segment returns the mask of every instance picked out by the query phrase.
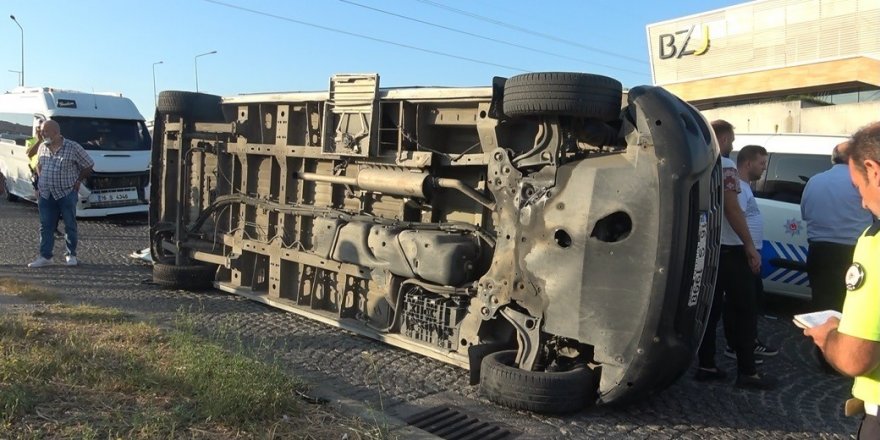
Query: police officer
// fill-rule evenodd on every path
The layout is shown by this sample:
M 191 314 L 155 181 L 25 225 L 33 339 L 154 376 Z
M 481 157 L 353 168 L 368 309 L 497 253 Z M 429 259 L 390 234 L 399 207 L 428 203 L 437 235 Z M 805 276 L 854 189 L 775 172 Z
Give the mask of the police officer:
M 38 177 L 37 173 L 38 159 L 37 153 L 40 145 L 43 143 L 42 128 L 43 121 L 39 121 L 34 127 L 34 136 L 26 140 L 26 154 L 28 158 L 32 177 L 32 182 L 35 192 L 38 192 L 38 185 L 37 181 Z M 38 198 L 40 194 L 36 194 Z
M 822 325 L 805 330 L 804 334 L 812 338 L 830 364 L 842 373 L 855 378 L 852 391 L 856 404 L 863 405 L 865 413 L 858 432 L 858 439 L 880 438 L 880 424 L 877 417 L 880 400 L 880 221 L 875 221 L 858 239 L 851 265 L 845 274 L 846 295 L 841 319 L 831 317 Z M 850 159 L 848 165 L 852 181 L 862 198 L 862 205 L 872 213 L 875 219 L 880 216 L 880 121 L 861 129 L 851 139 L 849 149 Z M 848 413 L 852 406 L 847 402 Z

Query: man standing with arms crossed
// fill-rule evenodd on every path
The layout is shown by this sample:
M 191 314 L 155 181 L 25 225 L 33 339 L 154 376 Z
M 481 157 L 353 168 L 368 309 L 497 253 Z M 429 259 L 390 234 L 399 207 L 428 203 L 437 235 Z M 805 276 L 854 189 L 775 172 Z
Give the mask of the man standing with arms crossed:
M 858 431 L 858 439 L 880 439 L 880 424 L 877 417 L 880 400 L 880 221 L 876 220 L 880 213 L 880 123 L 874 123 L 857 131 L 850 142 L 848 152 L 850 157 L 848 165 L 852 181 L 862 198 L 862 205 L 872 213 L 875 221 L 858 239 L 853 257 L 853 261 L 845 276 L 846 295 L 843 307 L 843 319 L 831 318 L 823 324 L 803 331 L 821 350 L 825 358 L 835 369 L 848 376 L 855 378 L 851 394 L 864 405 L 865 414 Z
M 738 201 L 738 195 L 741 191 L 740 180 L 736 164 L 727 157 L 732 150 L 735 137 L 732 125 L 728 121 L 716 120 L 712 124 L 721 153 L 724 216 L 722 220 L 721 247 L 718 273 L 712 307 L 704 336 L 698 353 L 699 365 L 695 380 L 721 380 L 726 376 L 715 364 L 717 323 L 724 303 L 724 324 L 734 340 L 730 341 L 737 355 L 737 372 L 736 387 L 768 390 L 774 386 L 774 381 L 757 373 L 755 366 L 755 342 L 757 335 L 757 301 L 755 289 L 756 283 L 755 277 L 760 272 L 761 258 L 755 247 L 743 212 Z
M 39 146 L 37 171 L 38 175 L 39 198 L 38 203 L 41 227 L 40 254 L 28 267 L 37 268 L 51 265 L 54 245 L 54 232 L 59 214 L 63 219 L 65 225 L 67 254 L 65 263 L 70 266 L 77 266 L 76 250 L 78 242 L 77 227 L 75 214 L 80 184 L 91 175 L 94 163 L 85 150 L 77 143 L 62 137 L 59 124 L 51 119 L 42 124 L 43 145 Z

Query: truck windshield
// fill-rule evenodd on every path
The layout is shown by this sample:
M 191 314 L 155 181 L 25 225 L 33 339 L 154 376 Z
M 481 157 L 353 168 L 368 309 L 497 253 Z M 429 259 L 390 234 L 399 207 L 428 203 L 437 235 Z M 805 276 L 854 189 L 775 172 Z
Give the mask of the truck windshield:
M 151 146 L 150 136 L 144 121 L 109 119 L 65 117 L 53 117 L 52 119 L 59 123 L 62 136 L 77 142 L 87 150 L 131 151 L 140 150 L 150 150 Z

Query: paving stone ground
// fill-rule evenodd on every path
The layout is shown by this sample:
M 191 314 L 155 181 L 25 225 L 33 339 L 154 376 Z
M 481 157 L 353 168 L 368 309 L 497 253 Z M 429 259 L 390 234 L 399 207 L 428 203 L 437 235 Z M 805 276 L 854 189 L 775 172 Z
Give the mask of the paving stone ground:
M 486 400 L 475 386 L 469 385 L 467 371 L 216 290 L 203 293 L 163 290 L 151 283 L 151 267 L 128 255 L 148 246 L 146 216 L 129 216 L 80 221 L 79 267 L 55 266 L 30 270 L 25 265 L 36 256 L 39 239 L 36 205 L 0 201 L 0 275 L 55 287 L 68 302 L 116 307 L 161 322 L 183 313 L 197 322 L 206 333 L 234 338 L 263 348 L 265 354 L 280 360 L 290 371 L 315 385 L 317 389 L 326 390 L 398 418 L 438 406 L 450 407 L 487 422 L 496 423 L 518 434 L 517 438 L 649 438 L 653 439 L 742 438 L 848 438 L 855 433 L 859 420 L 843 417 L 842 404 L 849 395 L 852 380 L 819 372 L 813 359 L 811 344 L 789 320 L 792 313 L 801 311 L 806 305 L 790 301 L 770 301 L 769 310 L 777 319 L 761 318 L 759 332 L 765 343 L 781 348 L 778 356 L 768 358 L 761 371 L 776 377 L 781 385 L 772 391 L 746 391 L 733 388 L 734 361 L 719 355 L 719 365 L 731 374 L 725 383 L 706 384 L 693 381 L 693 369 L 667 390 L 621 408 L 593 408 L 559 418 L 508 410 Z M 0 302 L 0 309 L 10 310 L 24 307 L 8 299 Z M 63 243 L 56 243 L 56 255 L 63 255 Z

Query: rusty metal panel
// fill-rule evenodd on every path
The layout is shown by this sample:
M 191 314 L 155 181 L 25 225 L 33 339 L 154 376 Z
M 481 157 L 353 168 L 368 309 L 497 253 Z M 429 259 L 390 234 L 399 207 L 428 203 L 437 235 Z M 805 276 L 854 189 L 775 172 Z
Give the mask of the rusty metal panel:
M 378 97 L 379 76 L 375 74 L 366 75 L 336 75 L 331 78 L 330 85 L 329 98 L 324 105 L 324 111 L 322 152 L 350 156 L 367 157 L 374 151 L 374 139 L 372 133 L 379 114 Z

